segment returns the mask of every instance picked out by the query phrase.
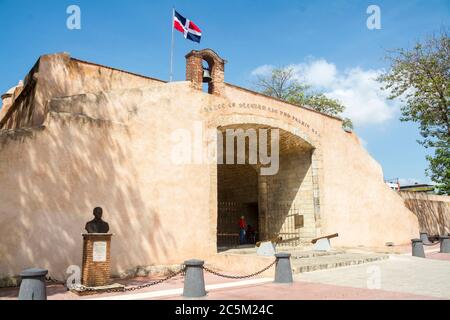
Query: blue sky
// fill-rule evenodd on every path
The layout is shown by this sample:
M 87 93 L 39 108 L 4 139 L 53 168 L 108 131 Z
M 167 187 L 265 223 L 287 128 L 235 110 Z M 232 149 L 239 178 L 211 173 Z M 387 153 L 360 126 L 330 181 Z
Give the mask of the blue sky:
M 184 56 L 189 50 L 210 47 L 228 60 L 225 77 L 227 82 L 252 88 L 258 72 L 271 66 L 294 66 L 300 77 L 308 73 L 307 80 L 332 97 L 342 98 L 350 103 L 349 115 L 355 117 L 356 130 L 368 150 L 383 167 L 386 178 L 400 178 L 429 182 L 424 172 L 427 166 L 425 158 L 426 152 L 416 141 L 419 137 L 416 125 L 399 122 L 398 104 L 387 101 L 370 78 L 388 65 L 383 59 L 386 49 L 410 46 L 416 41 L 450 23 L 450 1 L 446 0 L 338 0 L 293 1 L 257 0 L 198 1 L 94 0 L 73 1 L 57 0 L 26 1 L 0 0 L 0 91 L 4 92 L 24 77 L 40 55 L 65 51 L 75 57 L 163 79 L 168 79 L 171 29 L 171 9 L 173 4 L 180 13 L 194 21 L 204 31 L 201 45 L 183 39 L 180 33 L 175 34 L 175 80 L 184 80 Z M 73 3 L 81 8 L 81 30 L 66 29 L 66 8 Z M 373 3 L 381 8 L 381 30 L 370 30 L 366 27 L 367 7 Z

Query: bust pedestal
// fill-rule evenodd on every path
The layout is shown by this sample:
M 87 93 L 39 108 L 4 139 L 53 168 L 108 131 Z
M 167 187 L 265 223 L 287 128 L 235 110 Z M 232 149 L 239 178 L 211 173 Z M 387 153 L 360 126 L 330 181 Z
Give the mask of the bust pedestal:
M 87 233 L 83 234 L 83 250 L 82 273 L 81 283 L 85 286 L 90 287 L 94 287 L 105 286 L 109 284 L 111 271 L 110 264 L 110 256 L 111 240 L 112 234 L 108 233 Z

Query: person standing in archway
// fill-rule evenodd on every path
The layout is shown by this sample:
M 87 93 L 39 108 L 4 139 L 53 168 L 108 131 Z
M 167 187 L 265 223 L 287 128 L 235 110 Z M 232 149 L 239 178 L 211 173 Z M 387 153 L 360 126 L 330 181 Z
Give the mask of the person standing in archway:
M 246 243 L 245 239 L 246 231 L 246 226 L 245 217 L 243 216 L 242 215 L 239 221 L 239 229 L 240 227 L 239 234 L 239 241 L 241 245 L 245 244 Z

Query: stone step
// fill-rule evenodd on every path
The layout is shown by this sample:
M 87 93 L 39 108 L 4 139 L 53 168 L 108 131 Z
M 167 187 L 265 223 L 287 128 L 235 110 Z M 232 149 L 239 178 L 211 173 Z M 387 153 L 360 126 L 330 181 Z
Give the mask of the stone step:
M 331 256 L 345 253 L 345 251 L 339 250 L 321 251 L 317 251 L 309 250 L 307 251 L 290 251 L 291 255 L 291 259 L 298 259 L 311 258 L 318 257 Z
M 349 253 L 336 253 L 334 254 L 326 254 L 321 256 L 317 255 L 308 257 L 296 257 L 291 259 L 291 263 L 293 271 L 295 274 L 301 273 L 329 269 L 372 262 L 381 260 L 388 259 L 389 255 L 377 254 L 371 254 Z

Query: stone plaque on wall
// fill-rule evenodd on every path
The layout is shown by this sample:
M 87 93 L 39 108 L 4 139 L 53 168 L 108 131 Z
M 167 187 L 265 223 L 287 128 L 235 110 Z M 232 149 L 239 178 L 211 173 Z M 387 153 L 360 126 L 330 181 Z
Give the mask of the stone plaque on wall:
M 304 216 L 302 215 L 297 214 L 295 215 L 294 216 L 295 229 L 298 229 L 304 227 Z
M 93 261 L 96 262 L 105 262 L 107 257 L 107 242 L 105 241 L 95 241 L 93 244 Z

